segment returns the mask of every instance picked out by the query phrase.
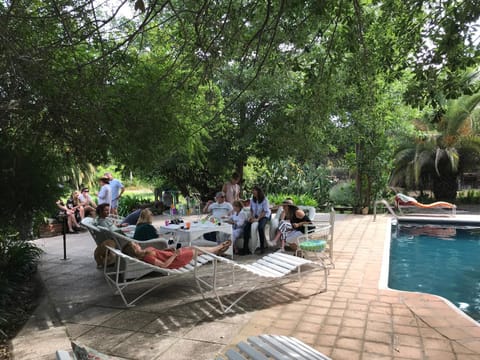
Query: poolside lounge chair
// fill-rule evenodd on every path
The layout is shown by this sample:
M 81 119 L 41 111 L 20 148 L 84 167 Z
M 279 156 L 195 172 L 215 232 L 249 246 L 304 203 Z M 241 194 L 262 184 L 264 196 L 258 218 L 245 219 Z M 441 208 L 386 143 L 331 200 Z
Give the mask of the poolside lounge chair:
M 105 238 L 112 239 L 115 241 L 117 249 L 122 249 L 126 244 L 130 242 L 134 242 L 138 244 L 143 248 L 149 247 L 150 246 L 161 250 L 169 247 L 168 239 L 163 238 L 159 238 L 148 240 L 142 241 L 136 240 L 125 235 L 119 232 L 111 231 L 107 228 L 99 226 L 97 228 L 101 231 Z M 117 265 L 121 267 L 121 275 L 127 279 L 133 279 L 141 277 L 148 274 L 152 272 L 152 270 L 139 265 L 135 263 L 129 263 L 124 261 L 121 257 L 117 257 Z
M 118 261 L 112 271 L 105 263 L 104 270 L 104 275 L 107 282 L 114 291 L 120 295 L 126 307 L 134 306 L 135 303 L 146 295 L 160 286 L 166 284 L 167 281 L 196 272 L 197 268 L 213 260 L 210 254 L 200 254 L 196 251 L 194 257 L 190 263 L 179 269 L 168 269 L 149 264 L 139 259 L 126 255 L 119 250 L 107 246 L 107 251 L 114 253 L 122 261 Z M 125 291 L 128 286 L 142 283 L 149 283 L 152 285 L 134 298 L 129 300 Z M 138 268 L 142 270 L 137 277 L 133 278 L 125 276 L 126 270 L 133 267 Z M 164 276 L 143 278 L 143 276 L 147 273 L 153 272 Z
M 239 264 L 234 261 L 209 253 L 205 255 L 195 250 L 194 257 L 190 264 L 178 269 L 167 269 L 152 265 L 138 259 L 129 256 L 116 249 L 107 246 L 107 250 L 113 253 L 130 267 L 133 263 L 142 268 L 166 276 L 129 279 L 125 279 L 124 270 L 118 261 L 113 272 L 105 265 L 104 274 L 108 284 L 119 294 L 127 307 L 132 306 L 140 299 L 170 279 L 193 273 L 195 279 L 204 300 L 207 292 L 213 292 L 222 312 L 226 313 L 243 298 L 261 285 L 266 283 L 274 285 L 276 280 L 282 280 L 289 279 L 294 275 L 320 270 L 324 270 L 324 287 L 319 292 L 327 291 L 327 271 L 323 263 L 309 260 L 282 253 L 274 253 L 263 257 L 251 264 Z M 153 285 L 132 300 L 128 300 L 124 291 L 129 285 L 149 282 Z M 236 299 L 225 305 L 220 296 L 220 291 L 227 288 L 236 292 L 240 291 L 240 296 L 235 295 Z M 221 263 L 231 270 L 227 272 L 229 280 L 225 286 L 219 277 Z M 211 274 L 198 274 L 198 267 L 212 261 Z M 248 273 L 249 277 L 244 282 L 234 273 L 238 270 Z M 241 286 L 246 284 L 246 289 Z
M 324 287 L 317 292 L 325 292 L 327 289 L 327 268 L 322 261 L 314 261 L 290 255 L 281 252 L 277 252 L 265 256 L 252 263 L 240 263 L 212 254 L 208 254 L 213 258 L 214 272 L 213 280 L 209 281 L 205 281 L 202 277 L 196 276 L 197 283 L 204 299 L 206 291 L 212 291 L 223 312 L 227 313 L 242 299 L 247 295 L 262 285 L 268 284 L 273 286 L 278 285 L 283 281 L 289 280 L 295 277 L 300 280 L 300 275 L 316 271 L 324 271 Z M 216 268 L 218 270 L 220 264 L 225 264 L 230 266 L 232 271 L 232 282 L 224 286 L 219 284 Z M 220 291 L 227 288 L 238 290 L 240 295 L 232 301 L 226 299 L 222 300 L 220 296 Z M 239 276 L 238 272 L 245 273 L 243 277 Z
M 330 358 L 313 348 L 299 340 L 293 337 L 274 335 L 260 335 L 258 336 L 252 336 L 247 339 L 248 342 L 241 342 L 236 345 L 238 349 L 230 349 L 226 351 L 224 355 L 217 356 L 215 360 L 225 360 L 223 359 L 236 360 L 246 359 L 259 360 L 273 359 L 276 360 L 294 359 L 305 360 L 331 360 Z
M 169 240 L 165 238 L 161 237 L 156 238 L 148 240 L 137 240 L 129 237 L 120 232 L 112 231 L 104 227 L 98 226 L 99 229 L 104 232 L 107 237 L 111 239 L 115 240 L 118 249 L 122 249 L 126 244 L 130 242 L 134 242 L 138 244 L 143 248 L 150 247 L 148 246 L 154 247 L 161 250 L 169 247 Z
M 104 241 L 109 239 L 111 238 L 107 236 L 107 234 L 102 233 L 100 229 L 95 225 L 94 224 L 94 219 L 89 217 L 85 217 L 81 222 L 80 225 L 87 229 L 95 242 L 97 246 L 104 242 Z
M 444 208 L 451 209 L 452 211 L 451 215 L 454 216 L 456 215 L 456 205 L 448 202 L 440 201 L 428 204 L 424 204 L 419 202 L 414 198 L 401 193 L 398 193 L 395 197 L 395 206 L 402 214 L 402 208 L 409 207 L 413 207 L 425 209 L 440 208 Z
M 106 360 L 110 359 L 110 357 L 92 348 L 76 342 L 71 342 L 72 351 L 60 350 L 56 350 L 56 360 L 78 360 L 89 359 L 102 360 Z

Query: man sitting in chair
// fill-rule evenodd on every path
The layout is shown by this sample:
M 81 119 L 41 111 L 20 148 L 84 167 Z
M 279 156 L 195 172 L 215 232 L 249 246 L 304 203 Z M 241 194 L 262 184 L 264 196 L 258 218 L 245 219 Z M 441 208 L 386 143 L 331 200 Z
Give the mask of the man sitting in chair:
M 216 202 L 209 200 L 202 211 L 209 214 L 218 221 L 220 221 L 230 215 L 233 211 L 233 205 L 225 201 L 225 192 L 217 192 L 216 196 L 215 198 Z M 221 235 L 216 232 L 212 232 L 204 234 L 204 238 L 209 241 L 222 242 Z
M 129 256 L 137 258 L 151 264 L 162 268 L 177 269 L 189 264 L 193 258 L 195 249 L 192 247 L 184 247 L 177 249 L 169 249 L 161 250 L 151 247 L 147 247 L 146 249 L 142 249 L 140 245 L 134 242 L 130 242 L 123 247 L 122 252 Z M 196 247 L 197 250 L 203 253 L 210 253 L 219 255 L 227 251 L 231 244 L 231 241 L 224 241 L 226 242 L 213 247 Z
M 110 212 L 110 205 L 106 203 L 104 203 L 97 206 L 96 211 L 97 214 L 96 225 L 101 226 L 107 228 L 111 231 L 119 231 L 119 227 L 124 227 L 129 225 L 126 223 L 117 224 L 114 220 L 108 217 Z

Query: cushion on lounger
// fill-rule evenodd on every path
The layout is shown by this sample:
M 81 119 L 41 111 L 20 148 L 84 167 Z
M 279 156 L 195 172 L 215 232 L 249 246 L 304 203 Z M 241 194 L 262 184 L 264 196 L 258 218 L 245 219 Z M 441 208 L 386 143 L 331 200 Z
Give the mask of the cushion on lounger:
M 300 244 L 300 248 L 305 251 L 322 251 L 324 250 L 326 245 L 326 241 L 324 240 L 308 240 L 310 241 L 301 242 Z

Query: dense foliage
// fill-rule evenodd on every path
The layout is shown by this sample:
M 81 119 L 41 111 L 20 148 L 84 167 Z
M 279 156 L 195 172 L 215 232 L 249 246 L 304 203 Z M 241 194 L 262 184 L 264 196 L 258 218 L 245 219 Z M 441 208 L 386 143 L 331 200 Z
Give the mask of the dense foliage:
M 31 276 L 36 269 L 36 264 L 40 256 L 42 251 L 32 243 L 17 239 L 18 237 L 3 233 L 0 236 L 0 337 L 6 335 L 2 328 L 17 317 L 15 303 L 11 303 L 22 291 L 22 283 Z
M 283 159 L 299 164 L 306 177 L 292 178 L 300 189 L 311 191 L 316 200 L 323 204 L 327 191 L 327 178 L 318 175 L 329 168 L 346 164 L 355 181 L 355 207 L 362 207 L 370 204 L 386 185 L 399 135 L 411 132 L 412 109 L 407 106 L 440 110 L 447 100 L 473 93 L 465 80 L 465 71 L 478 63 L 479 49 L 475 37 L 480 10 L 475 1 L 426 2 L 417 0 L 355 1 L 350 2 L 281 0 L 276 1 L 140 0 L 96 2 L 89 0 L 6 0 L 0 2 L 0 135 L 2 182 L 1 226 L 12 224 L 21 231 L 22 238 L 29 235 L 32 215 L 50 206 L 60 194 L 59 180 L 78 186 L 91 166 L 111 162 L 168 188 L 175 187 L 185 194 L 197 192 L 208 198 L 236 169 L 241 175 L 252 156 L 267 165 Z M 272 170 L 258 174 L 258 182 Z
M 414 136 L 405 138 L 403 143 L 398 149 L 396 156 L 397 165 L 392 175 L 391 184 L 411 188 L 432 189 L 437 200 L 454 201 L 457 195 L 459 175 L 464 172 L 477 170 L 480 157 L 480 134 L 474 124 L 478 122 L 477 115 L 474 110 L 480 102 L 480 92 L 475 94 L 448 101 L 441 112 L 434 112 L 424 121 L 417 124 L 418 131 Z

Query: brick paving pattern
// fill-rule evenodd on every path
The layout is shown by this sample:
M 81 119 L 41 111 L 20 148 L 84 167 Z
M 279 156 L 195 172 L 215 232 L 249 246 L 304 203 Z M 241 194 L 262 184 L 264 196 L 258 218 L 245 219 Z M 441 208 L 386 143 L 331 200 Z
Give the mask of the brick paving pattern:
M 480 326 L 438 297 L 431 295 L 380 289 L 379 284 L 385 240 L 390 217 L 383 215 L 372 221 L 372 216 L 344 215 L 335 224 L 334 247 L 335 269 L 330 270 L 327 293 L 314 294 L 322 287 L 322 273 L 307 275 L 302 281 L 259 290 L 248 296 L 235 307 L 232 314 L 222 315 L 213 299 L 204 300 L 196 293 L 193 279 L 174 282 L 153 292 L 133 308 L 125 309 L 119 299 L 113 295 L 105 283 L 102 272 L 96 269 L 92 254 L 95 245 L 87 233 L 68 236 L 69 261 L 62 261 L 61 237 L 38 240 L 46 252 L 38 269 L 47 289 L 44 304 L 12 342 L 14 359 L 53 359 L 55 349 L 68 349 L 70 339 L 78 341 L 120 359 L 211 359 L 249 336 L 263 333 L 294 336 L 336 360 L 407 359 L 453 359 L 457 360 L 480 359 Z

